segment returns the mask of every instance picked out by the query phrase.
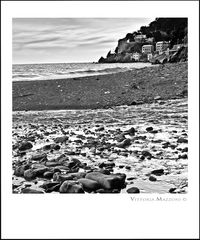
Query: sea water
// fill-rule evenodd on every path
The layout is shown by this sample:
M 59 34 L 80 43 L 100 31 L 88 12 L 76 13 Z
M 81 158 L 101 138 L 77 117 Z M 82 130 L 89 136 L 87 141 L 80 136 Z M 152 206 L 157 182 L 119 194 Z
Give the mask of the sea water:
M 13 64 L 12 69 L 12 81 L 21 81 L 42 80 L 48 80 L 59 79 L 74 78 L 87 76 L 98 75 L 121 72 L 129 70 L 136 68 L 142 68 L 152 66 L 150 63 L 138 63 L 111 63 L 107 64 L 87 63 L 64 63 L 30 64 Z

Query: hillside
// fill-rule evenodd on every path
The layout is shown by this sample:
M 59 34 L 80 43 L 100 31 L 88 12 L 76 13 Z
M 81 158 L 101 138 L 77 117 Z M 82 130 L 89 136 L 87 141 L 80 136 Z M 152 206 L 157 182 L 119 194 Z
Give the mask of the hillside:
M 141 54 L 140 61 L 147 61 L 147 56 L 142 53 L 142 46 L 144 45 L 151 44 L 155 50 L 156 46 L 156 42 L 165 41 L 169 42 L 169 49 L 173 49 L 174 45 L 180 44 L 186 46 L 187 44 L 187 18 L 157 18 L 147 26 L 141 26 L 140 30 L 136 31 L 132 33 L 128 33 L 124 38 L 118 40 L 118 43 L 114 53 L 108 52 L 106 58 L 102 57 L 99 59 L 99 63 L 104 63 L 127 62 L 132 62 L 136 61 L 132 58 L 133 53 L 137 53 Z M 174 61 L 174 58 L 171 62 L 178 61 L 176 57 Z M 183 55 L 180 52 L 179 55 Z M 185 53 L 185 48 L 184 51 Z M 169 61 L 171 60 L 166 60 Z

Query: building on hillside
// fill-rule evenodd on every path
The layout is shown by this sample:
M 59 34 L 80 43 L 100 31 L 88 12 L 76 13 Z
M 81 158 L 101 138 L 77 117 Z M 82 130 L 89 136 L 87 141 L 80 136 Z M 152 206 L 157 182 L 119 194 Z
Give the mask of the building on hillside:
M 140 42 L 145 41 L 146 37 L 146 35 L 141 35 L 143 34 L 139 35 L 136 35 L 134 39 L 136 42 Z
M 155 37 L 148 37 L 150 38 L 146 38 L 145 41 L 145 42 L 152 43 L 153 43 L 155 39 L 153 38 Z
M 149 54 L 147 53 L 152 53 L 154 50 L 154 46 L 152 45 L 143 45 L 142 48 L 142 53 Z
M 152 53 L 148 53 L 147 56 L 147 60 L 150 61 L 152 59 L 153 55 Z
M 169 47 L 169 42 L 163 41 L 159 41 L 161 42 L 157 42 L 156 45 L 156 51 L 160 52 L 158 53 L 161 54 Z
M 135 61 L 139 61 L 141 56 L 141 54 L 137 52 L 136 52 L 132 54 L 131 59 L 134 59 Z

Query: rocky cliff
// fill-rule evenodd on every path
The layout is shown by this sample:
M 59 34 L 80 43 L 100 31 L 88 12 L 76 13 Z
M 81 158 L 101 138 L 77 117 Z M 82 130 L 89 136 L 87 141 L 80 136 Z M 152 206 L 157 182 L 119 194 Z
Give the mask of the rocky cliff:
M 141 54 L 140 59 L 141 62 L 147 62 L 147 55 L 142 52 L 142 46 L 148 44 L 152 44 L 155 49 L 156 42 L 161 41 L 168 41 L 170 44 L 169 48 L 172 49 L 174 45 L 179 44 L 183 44 L 181 45 L 187 46 L 187 18 L 157 18 L 147 26 L 142 26 L 139 30 L 132 33 L 128 33 L 125 37 L 119 40 L 116 48 L 113 54 L 110 50 L 106 57 L 101 57 L 98 62 L 101 63 L 131 62 L 135 61 L 132 55 L 137 52 Z M 175 52 L 171 51 L 166 57 L 165 54 L 161 54 L 161 56 L 157 56 L 156 53 L 153 53 L 154 56 L 152 60 L 153 63 L 173 62 L 182 61 L 187 59 L 187 47 L 183 47 Z M 164 58 L 164 60 L 159 61 Z

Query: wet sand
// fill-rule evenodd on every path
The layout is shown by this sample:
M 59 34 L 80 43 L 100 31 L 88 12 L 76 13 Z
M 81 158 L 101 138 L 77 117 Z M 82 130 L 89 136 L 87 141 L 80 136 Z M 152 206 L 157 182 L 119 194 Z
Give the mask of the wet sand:
M 35 81 L 31 81 L 13 82 L 13 111 L 48 110 L 71 109 L 89 109 L 108 108 L 113 106 L 128 105 L 135 105 L 145 103 L 150 103 L 156 100 L 178 99 L 187 96 L 188 75 L 187 70 L 187 62 L 182 63 L 167 64 L 160 66 L 155 66 L 142 68 L 120 73 L 70 79 Z

